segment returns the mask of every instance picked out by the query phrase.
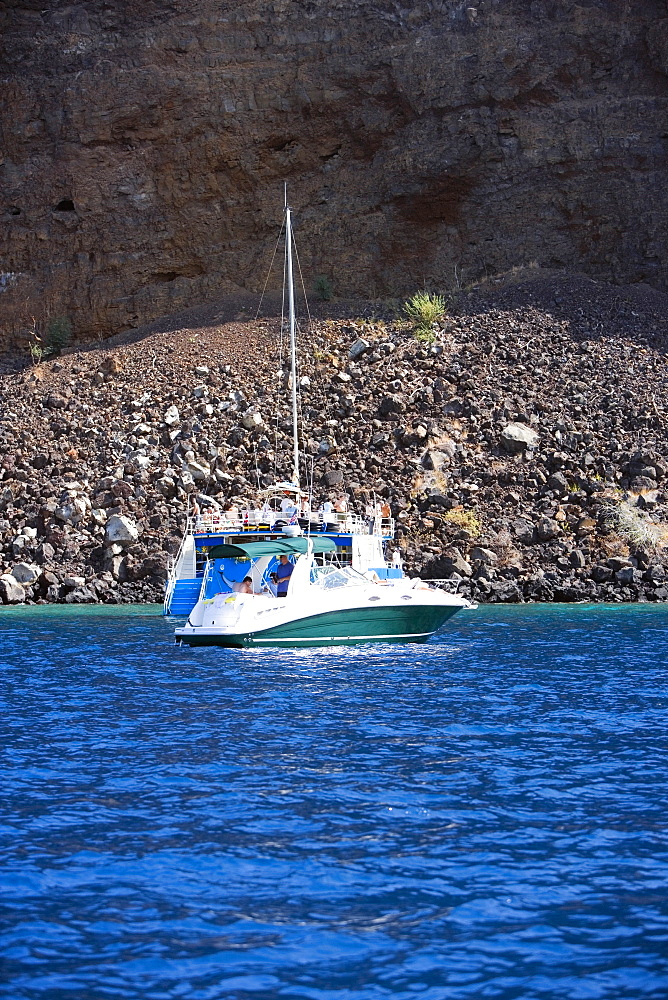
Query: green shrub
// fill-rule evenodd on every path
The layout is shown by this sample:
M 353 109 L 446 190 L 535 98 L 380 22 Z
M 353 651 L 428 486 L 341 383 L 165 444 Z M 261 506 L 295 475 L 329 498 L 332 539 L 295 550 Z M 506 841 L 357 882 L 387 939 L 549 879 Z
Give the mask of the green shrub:
M 473 538 L 479 537 L 482 531 L 482 526 L 479 516 L 472 510 L 454 509 L 443 515 L 443 520 L 453 524 L 469 532 Z
M 44 354 L 57 355 L 70 345 L 72 334 L 72 324 L 68 317 L 62 316 L 55 317 L 49 321 L 46 334 Z
M 415 330 L 414 335 L 416 340 L 430 344 L 433 344 L 436 340 L 436 334 L 432 328 L 421 327 Z
M 433 324 L 442 319 L 446 312 L 446 303 L 444 297 L 433 293 L 422 291 L 414 294 L 404 305 L 404 313 L 414 325 L 415 334 L 418 339 L 426 340 L 433 339 Z
M 608 527 L 613 528 L 621 539 L 635 547 L 640 547 L 654 553 L 665 547 L 668 533 L 666 525 L 650 522 L 639 509 L 625 501 L 611 499 L 602 504 L 602 511 Z
M 314 284 L 314 290 L 317 297 L 323 301 L 330 301 L 333 297 L 333 287 L 329 278 L 323 274 L 316 277 Z

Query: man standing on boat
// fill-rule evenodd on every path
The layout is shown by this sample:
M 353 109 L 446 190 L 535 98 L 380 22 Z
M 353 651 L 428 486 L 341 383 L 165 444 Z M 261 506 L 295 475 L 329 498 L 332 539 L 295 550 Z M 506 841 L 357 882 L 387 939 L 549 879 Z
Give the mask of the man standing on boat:
M 294 568 L 294 566 L 289 560 L 287 555 L 281 554 L 279 564 L 274 575 L 277 583 L 277 597 L 283 597 L 287 596 L 288 585 Z

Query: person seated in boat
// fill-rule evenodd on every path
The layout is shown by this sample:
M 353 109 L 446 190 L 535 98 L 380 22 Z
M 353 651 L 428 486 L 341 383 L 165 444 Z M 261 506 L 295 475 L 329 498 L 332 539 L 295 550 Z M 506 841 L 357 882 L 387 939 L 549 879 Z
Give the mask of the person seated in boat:
M 242 581 L 235 581 L 232 585 L 232 590 L 234 593 L 245 594 L 253 594 L 252 578 L 250 576 L 246 576 Z
M 272 575 L 272 578 L 277 585 L 276 597 L 286 597 L 290 578 L 294 570 L 294 566 L 289 560 L 287 555 L 282 554 L 279 560 L 279 564 L 276 570 Z
M 346 513 L 348 509 L 347 501 L 343 495 L 340 495 L 337 499 L 334 505 L 334 510 L 338 513 Z

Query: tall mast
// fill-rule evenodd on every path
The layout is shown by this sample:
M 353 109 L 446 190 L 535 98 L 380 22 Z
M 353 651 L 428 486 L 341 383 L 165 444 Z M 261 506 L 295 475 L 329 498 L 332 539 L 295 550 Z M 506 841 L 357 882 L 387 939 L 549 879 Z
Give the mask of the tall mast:
M 286 196 L 286 248 L 289 313 L 290 349 L 291 357 L 292 412 L 293 434 L 293 480 L 296 486 L 299 487 L 299 463 L 298 430 L 297 384 L 296 371 L 296 331 L 293 276 L 291 210 L 287 204 L 287 193 Z

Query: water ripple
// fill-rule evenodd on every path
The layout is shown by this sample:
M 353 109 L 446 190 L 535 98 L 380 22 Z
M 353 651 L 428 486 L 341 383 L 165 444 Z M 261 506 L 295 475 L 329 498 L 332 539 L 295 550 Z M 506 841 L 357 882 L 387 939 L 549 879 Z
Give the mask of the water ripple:
M 0 809 L 3 911 L 1 995 L 16 1000 L 244 1000 L 462 1000 L 486 998 L 505 1000 L 664 1000 L 668 994 L 668 762 L 666 739 L 668 608 L 643 606 L 490 608 L 459 617 L 428 646 L 282 651 L 181 650 L 172 645 L 172 627 L 149 608 L 8 608 L 0 612 L 4 792 Z

